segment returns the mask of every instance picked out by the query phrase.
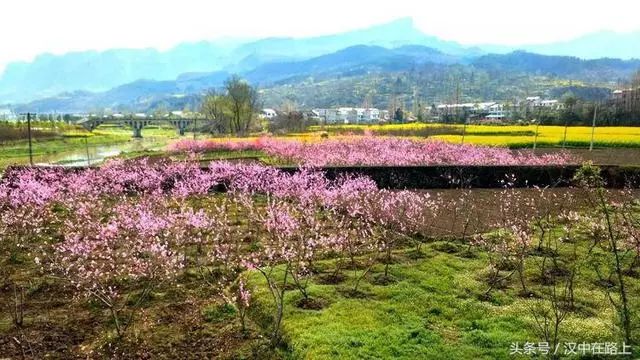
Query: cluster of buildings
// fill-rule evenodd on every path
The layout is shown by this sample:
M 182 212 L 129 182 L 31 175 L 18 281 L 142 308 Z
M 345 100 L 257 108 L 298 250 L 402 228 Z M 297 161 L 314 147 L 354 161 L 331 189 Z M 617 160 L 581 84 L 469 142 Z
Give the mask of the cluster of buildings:
M 424 108 L 422 114 L 425 118 L 435 122 L 448 120 L 454 117 L 480 121 L 499 121 L 512 118 L 514 113 L 526 111 L 533 112 L 541 109 L 554 110 L 562 109 L 563 103 L 554 99 L 544 99 L 536 95 L 535 97 L 529 97 L 517 104 L 496 102 L 485 102 L 450 104 L 442 104 Z M 338 107 L 336 108 L 318 108 L 303 113 L 305 119 L 313 119 L 326 124 L 369 124 L 390 121 L 394 115 L 387 110 L 381 110 L 376 108 L 354 107 Z M 280 113 L 277 109 L 266 108 L 261 111 L 261 118 L 272 120 L 276 118 Z M 404 121 L 413 121 L 416 114 L 405 114 Z
M 526 111 L 534 113 L 540 110 L 559 110 L 563 108 L 563 103 L 555 99 L 543 99 L 538 96 L 533 97 L 528 97 L 523 101 L 519 103 L 482 102 L 474 103 L 448 104 L 441 104 L 431 108 L 430 114 L 432 119 L 435 121 L 443 120 L 449 117 L 461 117 L 472 120 L 500 121 L 505 119 L 512 118 L 515 112 L 522 112 Z
M 389 112 L 386 110 L 381 110 L 374 108 L 338 107 L 340 108 L 319 108 L 303 113 L 304 118 L 313 119 L 328 124 L 365 124 L 376 123 L 389 120 Z M 271 120 L 276 118 L 280 114 L 277 110 L 269 108 L 264 108 L 261 112 L 260 116 L 265 119 Z
M 376 108 L 365 108 L 343 107 L 330 109 L 313 109 L 312 112 L 316 117 L 328 124 L 347 124 L 370 123 L 375 123 L 389 119 L 389 112 L 386 110 L 380 110 Z
M 439 120 L 448 116 L 463 116 L 471 118 L 498 119 L 498 120 L 506 118 L 507 116 L 504 105 L 496 102 L 485 102 L 481 103 L 472 103 L 450 104 L 441 104 L 435 107 L 435 113 L 431 113 L 433 120 Z
M 533 97 L 527 97 L 523 105 L 531 109 L 538 109 L 542 108 L 545 109 L 560 110 L 565 106 L 560 101 L 555 99 L 551 99 L 545 100 L 538 96 Z

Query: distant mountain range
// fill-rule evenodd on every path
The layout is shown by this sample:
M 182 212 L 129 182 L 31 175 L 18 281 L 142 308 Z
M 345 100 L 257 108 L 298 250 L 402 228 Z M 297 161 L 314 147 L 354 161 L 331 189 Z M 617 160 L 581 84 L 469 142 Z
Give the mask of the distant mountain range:
M 378 93 L 377 102 L 389 100 L 379 96 L 405 96 L 415 90 L 429 94 L 429 101 L 445 100 L 457 83 L 466 99 L 499 99 L 520 95 L 528 95 L 525 91 L 550 91 L 565 88 L 579 93 L 581 87 L 595 87 L 599 84 L 612 84 L 619 79 L 627 79 L 640 65 L 640 60 L 624 60 L 612 59 L 582 60 L 577 58 L 539 55 L 520 51 L 507 54 L 492 54 L 471 58 L 449 55 L 434 49 L 418 45 L 404 46 L 392 49 L 376 46 L 357 45 L 329 54 L 306 60 L 277 62 L 260 65 L 254 69 L 238 73 L 244 78 L 268 93 L 304 83 L 312 87 L 326 87 L 330 90 L 335 84 L 334 79 L 348 79 L 361 85 L 354 85 L 350 93 L 335 96 L 323 101 L 306 98 L 301 94 L 290 94 L 265 98 L 265 106 L 277 107 L 286 99 L 298 101 L 308 106 L 324 106 L 330 104 L 347 104 L 360 101 L 370 92 Z M 230 74 L 224 70 L 208 73 L 185 73 L 170 81 L 139 80 L 101 92 L 75 91 L 37 100 L 18 107 L 19 111 L 62 112 L 86 112 L 107 108 L 124 111 L 148 111 L 163 105 L 169 108 L 183 105 L 183 100 L 193 103 L 192 99 L 185 95 L 201 94 L 209 89 L 221 87 Z M 363 85 L 367 79 L 380 78 L 395 78 L 410 77 L 423 80 L 408 88 L 394 88 L 394 85 L 374 84 Z M 608 94 L 600 88 L 596 93 L 603 97 Z M 566 87 L 574 81 L 579 87 Z M 355 99 L 350 95 L 360 93 Z
M 425 35 L 415 28 L 411 19 L 402 19 L 390 23 L 335 35 L 299 39 L 291 38 L 270 38 L 242 43 L 232 41 L 185 43 L 165 52 L 149 49 L 116 49 L 103 52 L 90 51 L 69 53 L 61 56 L 46 54 L 39 56 L 31 63 L 19 62 L 9 64 L 0 78 L 0 102 L 23 102 L 68 91 L 82 90 L 91 91 L 104 91 L 119 85 L 142 79 L 159 80 L 171 80 L 184 73 L 219 71 L 240 72 L 249 70 L 266 63 L 307 59 L 356 45 L 373 45 L 391 47 L 413 44 L 429 46 L 452 54 L 473 53 L 480 50 L 466 49 L 453 42 L 444 41 Z
M 30 63 L 11 63 L 0 78 L 0 103 L 27 103 L 20 107 L 40 111 L 86 111 L 103 108 L 128 108 L 145 109 L 162 104 L 173 105 L 172 99 L 191 99 L 188 95 L 200 93 L 212 87 L 219 87 L 230 74 L 236 73 L 264 89 L 307 81 L 315 82 L 337 78 L 370 77 L 374 74 L 396 74 L 430 69 L 442 75 L 453 76 L 462 69 L 471 73 L 476 72 L 491 79 L 511 78 L 522 75 L 573 80 L 592 86 L 611 86 L 640 68 L 640 60 L 620 60 L 640 57 L 640 33 L 620 34 L 606 32 L 589 35 L 569 42 L 521 47 L 527 51 L 498 46 L 467 47 L 424 34 L 416 28 L 409 17 L 389 23 L 335 35 L 300 39 L 292 38 L 270 38 L 254 41 L 230 41 L 186 43 L 165 52 L 149 49 L 76 52 L 58 56 L 43 54 Z M 546 56 L 541 54 L 566 55 L 571 56 Z

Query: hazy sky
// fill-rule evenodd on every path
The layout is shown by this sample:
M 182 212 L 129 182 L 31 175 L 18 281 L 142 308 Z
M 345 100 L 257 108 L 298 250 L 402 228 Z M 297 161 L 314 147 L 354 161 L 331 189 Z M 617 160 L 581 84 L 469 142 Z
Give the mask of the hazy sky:
M 152 47 L 166 49 L 182 41 L 193 41 L 229 37 L 305 36 L 328 34 L 365 27 L 407 16 L 413 17 L 417 27 L 427 33 L 466 44 L 494 43 L 499 44 L 511 44 L 538 43 L 569 39 L 591 32 L 602 30 L 626 32 L 640 29 L 640 0 L 595 1 L 591 0 L 446 0 L 432 1 L 410 0 L 312 0 L 231 0 L 227 1 L 183 0 L 0 0 L 0 72 L 9 61 L 28 60 L 43 52 L 62 53 L 70 51 L 93 49 L 100 50 L 117 47 Z

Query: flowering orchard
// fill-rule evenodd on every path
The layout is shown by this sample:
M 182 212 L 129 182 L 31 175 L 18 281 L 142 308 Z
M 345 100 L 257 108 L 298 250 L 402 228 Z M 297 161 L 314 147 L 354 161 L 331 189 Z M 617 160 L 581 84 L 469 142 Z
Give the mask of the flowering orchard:
M 175 152 L 193 152 L 259 150 L 281 162 L 317 166 L 340 165 L 381 165 L 396 166 L 419 165 L 563 165 L 578 162 L 567 154 L 553 154 L 537 155 L 529 152 L 515 151 L 504 148 L 457 144 L 438 141 L 429 141 L 387 137 L 364 136 L 342 138 L 311 142 L 264 137 L 252 140 L 182 140 L 170 145 L 169 150 Z
M 574 285 L 592 255 L 613 260 L 598 263 L 598 275 L 616 282 L 606 290 L 618 315 L 627 343 L 633 339 L 633 307 L 628 296 L 627 277 L 640 269 L 639 223 L 635 202 L 609 203 L 602 189 L 585 188 L 594 207 L 580 214 L 562 209 L 563 201 L 538 188 L 533 202 L 508 187 L 514 179 L 505 179 L 505 189 L 494 194 L 500 205 L 489 224 L 475 224 L 485 210 L 463 195 L 450 201 L 424 192 L 381 190 L 367 177 L 347 176 L 330 181 L 322 173 L 307 168 L 291 174 L 267 166 L 214 162 L 204 170 L 194 161 L 153 163 L 138 161 L 110 161 L 100 168 L 77 170 L 54 168 L 20 168 L 8 170 L 0 184 L 0 252 L 11 257 L 26 256 L 45 274 L 61 280 L 79 302 L 85 300 L 99 304 L 110 317 L 110 329 L 119 338 L 126 337 L 138 317 L 140 306 L 157 288 L 177 286 L 187 274 L 197 274 L 196 279 L 237 311 L 243 334 L 255 300 L 250 273 L 261 278 L 272 305 L 270 339 L 274 345 L 281 342 L 288 295 L 297 293 L 300 308 L 320 309 L 323 305 L 308 289 L 322 271 L 337 282 L 346 271 L 354 270 L 346 293 L 361 297 L 360 284 L 376 272 L 375 284 L 387 285 L 398 281 L 393 269 L 404 248 L 410 248 L 414 257 L 422 254 L 420 244 L 445 239 L 448 251 L 464 245 L 468 256 L 480 256 L 487 261 L 487 270 L 478 277 L 486 283 L 486 291 L 478 296 L 485 299 L 508 286 L 513 277 L 525 295 L 536 291 L 543 299 L 549 292 L 537 285 L 566 282 L 566 297 L 553 290 L 550 302 L 577 303 Z M 456 226 L 443 238 L 443 217 L 452 218 Z M 585 238 L 591 249 L 587 254 L 581 248 Z M 558 258 L 568 248 L 573 249 L 567 258 Z M 530 278 L 531 271 L 541 274 L 535 281 Z M 534 253 L 541 261 L 530 261 Z M 438 148 L 440 143 L 426 144 Z
M 284 286 L 289 278 L 305 297 L 305 278 L 313 271 L 312 262 L 323 254 L 355 244 L 337 228 L 357 229 L 359 249 L 351 249 L 351 255 L 387 246 L 386 237 L 374 236 L 373 227 L 383 228 L 388 221 L 398 233 L 404 230 L 396 218 L 399 204 L 391 194 L 378 190 L 370 179 L 359 177 L 344 177 L 330 182 L 321 173 L 306 170 L 290 175 L 265 166 L 216 163 L 203 170 L 194 162 L 179 162 L 151 165 L 142 160 L 133 162 L 110 162 L 100 168 L 81 171 L 66 171 L 62 169 L 19 169 L 8 171 L 0 187 L 2 248 L 8 251 L 28 253 L 44 271 L 65 279 L 75 289 L 77 297 L 96 299 L 110 311 L 117 335 L 122 336 L 133 320 L 135 305 L 128 309 L 120 305 L 131 282 L 140 284 L 139 302 L 158 284 L 172 282 L 188 268 L 216 269 L 215 278 L 204 279 L 218 288 L 222 296 L 244 268 L 259 270 L 265 277 L 276 295 L 285 291 L 274 278 L 277 266 L 285 264 Z M 418 206 L 426 196 L 415 193 L 407 193 L 401 197 L 402 206 Z M 376 193 L 385 194 L 381 198 L 390 207 L 370 207 L 377 202 L 363 201 Z M 244 305 L 248 304 L 248 291 L 243 283 L 240 293 Z M 209 201 L 208 195 L 222 191 L 228 192 L 224 197 Z M 274 339 L 278 336 L 279 326 L 275 326 Z

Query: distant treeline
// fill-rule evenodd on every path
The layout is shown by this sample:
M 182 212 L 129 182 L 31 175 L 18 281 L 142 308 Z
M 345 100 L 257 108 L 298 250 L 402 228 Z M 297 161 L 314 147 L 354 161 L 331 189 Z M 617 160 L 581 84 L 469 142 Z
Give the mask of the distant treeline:
M 591 126 L 594 118 L 594 112 L 597 111 L 596 118 L 596 122 L 598 126 L 640 126 L 640 107 L 634 110 L 628 110 L 622 109 L 614 105 L 608 104 L 583 103 L 577 105 L 572 109 L 566 109 L 562 110 L 557 114 L 543 114 L 540 118 L 541 124 L 550 125 L 572 125 Z
M 31 135 L 33 139 L 44 139 L 57 137 L 64 131 L 75 129 L 74 126 L 65 124 L 60 122 L 38 121 L 32 123 Z M 0 143 L 24 140 L 28 139 L 28 125 L 24 122 L 0 122 Z

